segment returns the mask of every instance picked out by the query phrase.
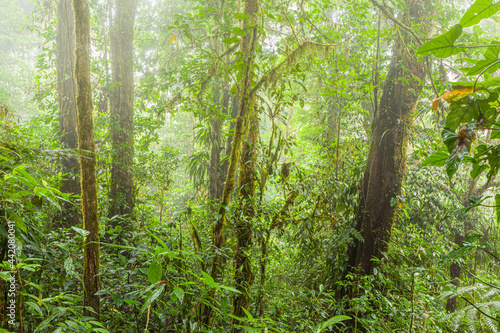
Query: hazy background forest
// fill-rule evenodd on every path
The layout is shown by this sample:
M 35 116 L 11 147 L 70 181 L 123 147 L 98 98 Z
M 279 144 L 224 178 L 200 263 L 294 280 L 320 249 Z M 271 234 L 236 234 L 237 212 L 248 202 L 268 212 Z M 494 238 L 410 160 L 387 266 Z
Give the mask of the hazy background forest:
M 500 332 L 500 197 L 497 175 L 500 165 L 500 79 L 499 2 L 492 0 L 328 0 L 1 0 L 0 44 L 0 332 Z

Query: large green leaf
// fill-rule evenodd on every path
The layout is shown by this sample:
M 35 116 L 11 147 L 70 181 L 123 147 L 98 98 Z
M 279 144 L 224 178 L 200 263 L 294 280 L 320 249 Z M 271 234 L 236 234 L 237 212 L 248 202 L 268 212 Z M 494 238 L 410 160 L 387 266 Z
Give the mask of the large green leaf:
M 476 103 L 465 103 L 461 101 L 451 103 L 448 114 L 446 118 L 446 127 L 454 130 L 461 124 L 469 122 L 476 118 L 480 116 Z
M 417 54 L 423 55 L 427 55 L 432 54 L 438 58 L 446 58 L 456 54 L 461 51 L 461 47 L 454 45 L 455 42 L 462 33 L 463 28 L 459 23 L 453 27 L 447 32 L 429 41 L 424 44 L 417 50 Z
M 495 77 L 479 82 L 476 83 L 476 90 L 479 88 L 485 89 L 493 87 L 497 87 L 500 86 L 500 77 Z M 457 82 L 452 83 L 452 85 L 457 86 L 471 87 L 475 85 L 475 81 L 469 82 L 463 81 L 459 81 Z
M 460 23 L 463 27 L 469 27 L 474 25 L 478 23 L 483 19 L 490 17 L 496 13 L 500 10 L 500 2 L 489 0 L 476 0 L 469 8 L 463 16 Z
M 436 166 L 441 167 L 445 165 L 450 155 L 450 154 L 446 152 L 447 151 L 442 149 L 437 151 L 433 154 L 429 156 L 422 162 L 421 166 Z
M 148 279 L 152 285 L 153 284 L 154 284 L 161 280 L 162 274 L 163 276 L 163 271 L 161 265 L 157 262 L 155 261 L 149 266 L 148 271 Z
M 484 71 L 487 73 L 491 73 L 495 71 L 500 68 L 500 62 L 498 58 L 498 55 L 500 51 L 500 47 L 488 47 L 484 54 L 484 59 L 478 61 L 467 73 L 468 76 L 472 76 L 480 74 Z M 495 41 L 491 43 L 498 46 L 499 42 Z
M 484 164 L 481 164 L 477 162 L 473 164 L 473 166 L 472 170 L 470 174 L 472 179 L 474 179 L 487 169 L 488 169 L 488 165 Z

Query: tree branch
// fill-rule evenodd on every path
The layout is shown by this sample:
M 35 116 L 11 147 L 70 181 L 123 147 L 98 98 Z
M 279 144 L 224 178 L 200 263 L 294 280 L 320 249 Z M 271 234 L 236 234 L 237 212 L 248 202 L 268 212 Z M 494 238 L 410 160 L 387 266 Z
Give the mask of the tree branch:
M 394 22 L 394 23 L 410 33 L 416 40 L 421 45 L 420 40 L 425 38 L 423 38 L 418 36 L 413 30 L 402 23 L 398 20 L 383 6 L 374 0 L 370 0 L 370 1 L 375 7 L 379 8 L 382 13 L 389 19 Z

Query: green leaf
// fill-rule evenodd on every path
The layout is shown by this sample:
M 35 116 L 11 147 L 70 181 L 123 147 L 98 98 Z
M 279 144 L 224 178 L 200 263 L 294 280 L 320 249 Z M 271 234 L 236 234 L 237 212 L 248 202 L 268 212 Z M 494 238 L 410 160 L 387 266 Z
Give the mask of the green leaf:
M 73 263 L 73 259 L 70 257 L 69 257 L 65 259 L 64 264 L 64 268 L 68 276 L 72 276 L 75 272 L 75 267 Z
M 460 164 L 464 157 L 469 153 L 469 149 L 468 148 L 459 152 L 453 159 L 449 159 L 446 163 L 446 172 L 450 180 L 451 178 L 452 180 L 453 175 L 457 172 Z
M 463 247 L 467 246 L 471 247 L 469 246 L 475 247 L 475 245 L 474 243 L 478 241 L 482 236 L 481 234 L 475 234 L 467 237 L 463 240 L 462 245 Z
M 153 284 L 154 284 L 161 280 L 161 279 L 163 272 L 161 265 L 157 262 L 155 261 L 149 266 L 148 271 L 148 279 L 152 285 Z
M 442 134 L 443 141 L 447 147 L 448 148 L 448 152 L 451 153 L 455 148 L 455 143 L 458 139 L 458 135 L 451 128 L 445 127 L 442 131 L 441 136 Z
M 459 24 L 457 24 L 444 34 L 433 39 L 429 41 L 424 44 L 417 50 L 417 54 L 425 56 L 426 55 L 432 54 L 438 58 L 446 58 L 456 54 L 461 51 L 461 47 L 453 45 L 455 42 L 462 33 L 463 27 Z
M 201 272 L 204 277 L 204 280 L 207 285 L 212 288 L 218 286 L 218 282 L 217 284 L 212 277 L 208 274 L 205 272 L 203 271 Z
M 489 167 L 485 164 L 475 163 L 473 164 L 473 168 L 470 174 L 471 178 L 474 179 L 477 177 Z
M 224 43 L 229 44 L 233 44 L 238 42 L 239 40 L 239 38 L 235 36 L 229 38 L 227 38 L 221 41 Z
M 173 293 L 178 300 L 182 303 L 184 296 L 185 293 L 183 289 L 177 286 L 175 286 L 173 290 Z
M 90 234 L 90 232 L 86 230 L 76 227 L 73 226 L 72 229 L 83 237 L 84 237 Z
M 54 313 L 48 317 L 38 325 L 34 331 L 35 333 L 38 332 L 39 332 L 50 325 L 51 321 L 58 317 L 62 315 L 63 314 L 59 312 L 55 312 L 57 313 Z
M 165 286 L 164 284 L 160 284 L 160 286 L 153 291 L 147 299 L 141 309 L 140 314 L 142 314 L 161 294 L 164 290 Z
M 39 313 L 40 316 L 43 316 L 42 310 L 41 309 L 37 303 L 30 301 L 26 302 L 25 301 L 25 305 L 27 305 L 31 308 L 35 310 L 35 311 Z M 1 330 L 0 332 L 1 333 Z
M 465 103 L 461 101 L 451 103 L 448 114 L 446 118 L 446 127 L 454 130 L 461 124 L 469 122 L 474 119 L 480 116 L 476 103 Z
M 221 299 L 221 307 L 223 311 L 224 314 L 228 314 L 228 299 L 224 294 Z
M 248 33 L 242 29 L 238 27 L 233 27 L 232 32 L 234 34 L 238 36 L 244 36 Z
M 487 68 L 489 68 L 483 73 L 491 73 L 495 71 L 500 68 L 500 63 L 498 57 L 500 51 L 500 47 L 488 47 L 484 54 L 484 59 L 477 62 L 467 73 L 468 76 L 474 76 L 480 74 Z M 497 45 L 498 45 L 499 41 L 495 41 L 491 43 Z M 498 64 L 494 65 L 496 61 Z
M 448 153 L 444 150 L 439 150 L 430 156 L 429 156 L 422 162 L 421 166 L 436 166 L 441 167 L 445 165 L 450 155 L 449 153 Z
M 481 88 L 486 89 L 492 87 L 500 86 L 500 77 L 495 77 L 479 82 L 476 83 L 476 89 Z M 473 87 L 475 82 L 458 81 L 458 82 L 451 83 L 454 85 L 467 86 L 471 87 L 472 85 Z
M 460 19 L 460 24 L 464 27 L 469 27 L 474 25 L 478 23 L 483 19 L 490 17 L 496 13 L 500 10 L 500 2 L 494 2 L 490 0 L 476 0 L 474 4 L 472 4 L 463 16 L 461 20 Z
M 233 15 L 235 18 L 243 20 L 249 18 L 249 15 L 248 15 L 244 13 L 233 13 Z
M 324 322 L 320 324 L 316 327 L 315 332 L 319 333 L 322 332 L 330 326 L 335 324 L 339 322 L 351 319 L 350 317 L 344 315 L 340 315 L 331 318 Z

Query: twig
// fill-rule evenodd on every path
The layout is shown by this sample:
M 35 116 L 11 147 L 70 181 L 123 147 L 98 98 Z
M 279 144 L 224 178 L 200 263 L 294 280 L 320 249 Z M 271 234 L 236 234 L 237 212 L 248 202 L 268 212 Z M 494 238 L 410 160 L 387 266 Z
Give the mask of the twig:
M 408 31 L 416 40 L 421 45 L 420 40 L 425 38 L 420 37 L 417 35 L 415 33 L 412 29 L 408 27 L 395 18 L 386 8 L 374 0 L 370 0 L 371 3 L 382 11 L 383 14 L 397 25 Z
M 151 305 L 148 306 L 147 319 L 146 326 L 144 332 L 145 333 L 147 333 L 148 329 L 149 322 L 150 318 L 150 311 Z
M 469 304 L 475 308 L 482 314 L 491 319 L 497 322 L 500 322 L 500 320 L 496 318 L 489 315 L 483 311 L 478 307 L 471 302 L 466 298 L 462 296 L 459 296 L 463 299 Z

